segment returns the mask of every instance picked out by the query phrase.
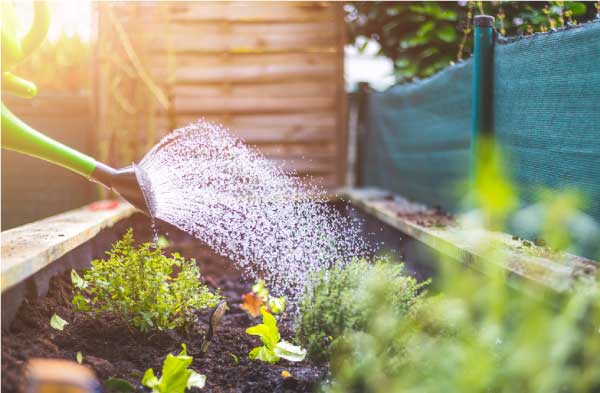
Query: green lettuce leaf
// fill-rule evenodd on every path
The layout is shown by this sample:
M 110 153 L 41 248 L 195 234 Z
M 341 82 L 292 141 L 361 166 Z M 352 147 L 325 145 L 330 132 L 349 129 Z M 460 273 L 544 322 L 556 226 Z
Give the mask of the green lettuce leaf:
M 276 346 L 274 350 L 275 355 L 282 358 L 295 362 L 301 361 L 305 358 L 307 351 L 303 348 L 299 346 L 294 345 L 286 341 L 282 340 Z
M 88 282 L 86 281 L 80 276 L 78 274 L 73 268 L 71 271 L 71 279 L 73 286 L 79 289 L 83 289 L 87 288 L 88 284 Z
M 274 351 L 270 349 L 265 346 L 259 346 L 261 347 L 256 347 L 250 351 L 249 355 L 248 355 L 251 360 L 259 360 L 270 363 L 277 363 L 280 359 L 274 352 Z
M 189 389 L 193 387 L 195 387 L 201 389 L 205 386 L 206 380 L 206 376 L 202 374 L 200 374 L 192 370 L 192 372 L 189 378 L 188 377 L 187 386 L 185 386 Z
M 70 324 L 65 320 L 63 319 L 55 313 L 54 313 L 51 318 L 50 320 L 50 324 L 52 328 L 62 331 L 67 324 Z
M 206 381 L 206 376 L 198 373 L 188 367 L 192 364 L 193 358 L 187 355 L 187 348 L 185 344 L 182 344 L 182 351 L 176 356 L 168 354 L 163 364 L 161 377 L 157 378 L 151 368 L 146 371 L 141 381 L 142 385 L 152 389 L 152 393 L 184 393 L 186 388 L 196 387 L 200 388 L 204 386 Z

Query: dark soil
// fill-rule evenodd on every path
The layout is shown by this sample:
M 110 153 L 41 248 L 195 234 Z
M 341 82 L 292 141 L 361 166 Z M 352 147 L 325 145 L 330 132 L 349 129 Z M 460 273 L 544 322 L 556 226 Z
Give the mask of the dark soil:
M 455 225 L 456 221 L 453 216 L 438 208 L 430 209 L 424 212 L 414 213 L 398 213 L 398 216 L 413 222 L 421 226 L 429 228 L 432 227 L 442 228 Z
M 243 280 L 229 261 L 212 253 L 198 242 L 185 241 L 171 248 L 187 257 L 193 257 L 198 260 L 205 280 L 210 287 L 219 287 L 226 298 L 230 308 L 221 321 L 205 356 L 201 357 L 199 353 L 204 335 L 201 331 L 207 331 L 211 310 L 200 312 L 192 333 L 169 331 L 145 335 L 129 328 L 115 317 L 94 318 L 87 314 L 75 313 L 71 306 L 71 285 L 68 273 L 52 279 L 47 297 L 24 301 L 10 330 L 2 334 L 2 389 L 3 393 L 20 392 L 22 385 L 22 368 L 29 358 L 61 358 L 74 360 L 78 351 L 82 351 L 84 364 L 93 368 L 100 382 L 112 376 L 128 379 L 140 392 L 148 391 L 139 384 L 145 370 L 151 367 L 159 373 L 167 353 L 179 353 L 181 343 L 186 343 L 189 351 L 194 357 L 192 368 L 208 377 L 205 392 L 311 392 L 327 374 L 327 367 L 312 364 L 307 360 L 297 363 L 282 360 L 275 365 L 249 360 L 247 354 L 254 347 L 260 345 L 260 340 L 256 337 L 245 334 L 245 329 L 261 321 L 250 317 L 239 307 L 242 294 L 250 290 L 251 283 Z M 291 340 L 294 335 L 290 316 L 284 316 L 279 327 L 283 338 Z M 69 322 L 62 332 L 51 328 L 49 320 L 54 312 Z M 289 371 L 293 377 L 283 378 L 281 374 L 285 370 Z

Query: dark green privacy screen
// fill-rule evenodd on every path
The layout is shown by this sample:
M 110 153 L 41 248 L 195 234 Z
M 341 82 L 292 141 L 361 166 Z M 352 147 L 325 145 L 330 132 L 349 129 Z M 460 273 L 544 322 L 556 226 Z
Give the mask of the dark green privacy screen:
M 459 203 L 460 188 L 465 186 L 468 178 L 469 165 L 472 62 L 468 61 L 452 67 L 423 82 L 394 86 L 383 92 L 371 92 L 366 98 L 360 145 L 360 177 L 363 186 L 373 186 L 387 189 L 414 200 L 433 206 L 440 206 L 448 210 L 455 210 Z
M 585 198 L 586 204 L 585 211 L 600 222 L 600 23 L 591 23 L 586 25 L 568 30 L 524 38 L 507 43 L 497 42 L 494 49 L 494 64 L 493 125 L 495 138 L 502 146 L 507 167 L 524 203 L 527 204 L 539 199 L 539 189 L 575 190 Z
M 518 217 L 528 217 L 522 212 L 534 212 L 542 190 L 556 194 L 566 190 L 576 192 L 585 203 L 578 216 L 578 229 L 564 228 L 578 239 L 578 254 L 597 258 L 600 248 L 600 21 L 550 33 L 511 39 L 500 38 L 494 43 L 492 69 L 485 73 L 492 76 L 492 90 L 478 98 L 492 102 L 480 111 L 488 111 L 492 119 L 492 134 L 503 154 L 504 164 L 524 207 L 511 221 L 512 232 L 533 239 Z M 395 86 L 383 92 L 368 92 L 362 100 L 360 113 L 359 168 L 359 185 L 380 187 L 432 206 L 440 206 L 450 211 L 458 210 L 465 195 L 471 160 L 470 152 L 472 119 L 473 59 L 450 68 L 423 82 Z M 527 221 L 540 222 L 539 217 Z

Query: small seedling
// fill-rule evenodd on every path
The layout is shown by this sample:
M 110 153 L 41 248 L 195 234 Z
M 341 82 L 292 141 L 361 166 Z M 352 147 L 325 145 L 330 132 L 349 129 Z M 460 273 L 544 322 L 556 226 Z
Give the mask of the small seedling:
M 76 353 L 76 357 L 77 363 L 82 364 L 83 362 L 83 356 L 81 352 L 79 351 Z
M 239 359 L 238 356 L 232 353 L 229 353 L 229 354 L 232 358 L 235 364 L 237 365 L 239 363 Z
M 151 389 L 153 393 L 184 393 L 185 389 L 189 389 L 193 387 L 200 388 L 204 387 L 206 380 L 206 376 L 198 373 L 192 369 L 188 368 L 193 361 L 193 357 L 187 355 L 187 348 L 185 344 L 182 344 L 182 351 L 176 356 L 168 354 L 163 364 L 161 378 L 156 377 L 152 368 L 147 369 L 142 379 L 141 384 Z
M 209 329 L 204 339 L 201 349 L 201 353 L 204 354 L 208 351 L 208 347 L 214 336 L 219 323 L 222 318 L 226 312 L 229 308 L 226 301 L 222 300 L 215 308 L 211 314 L 210 319 Z
M 69 324 L 70 323 L 63 319 L 55 313 L 54 313 L 51 318 L 50 320 L 50 324 L 52 328 L 62 331 L 67 324 Z
M 274 316 L 263 307 L 261 311 L 263 319 L 263 323 L 246 329 L 246 334 L 259 336 L 263 345 L 250 350 L 249 357 L 252 361 L 256 359 L 270 363 L 277 363 L 282 358 L 295 362 L 302 361 L 306 355 L 306 350 L 281 339 L 276 320 Z

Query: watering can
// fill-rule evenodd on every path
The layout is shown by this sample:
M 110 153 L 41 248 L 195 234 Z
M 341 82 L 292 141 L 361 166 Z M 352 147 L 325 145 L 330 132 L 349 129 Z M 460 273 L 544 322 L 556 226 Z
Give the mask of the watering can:
M 148 202 L 143 190 L 144 178 L 143 171 L 139 170 L 134 164 L 124 168 L 116 169 L 97 161 L 93 158 L 52 139 L 31 127 L 17 117 L 2 102 L 1 109 L 1 144 L 2 148 L 22 153 L 48 161 L 73 171 L 114 191 L 144 213 L 149 215 Z M 21 78 L 13 74 L 9 71 L 12 67 L 24 59 L 43 42 L 48 30 L 50 22 L 49 5 L 45 2 L 34 1 L 34 19 L 32 27 L 22 40 L 18 40 L 18 27 L 12 4 L 3 0 L 0 5 L 2 9 L 2 49 L 1 53 L 2 71 L 2 94 L 9 93 L 24 98 L 33 98 L 37 93 L 37 89 L 34 83 Z

